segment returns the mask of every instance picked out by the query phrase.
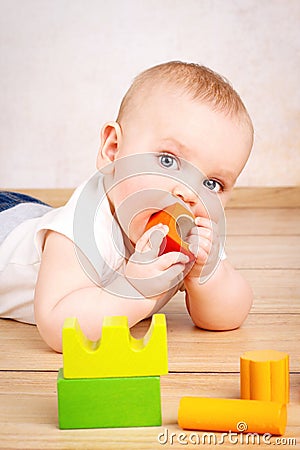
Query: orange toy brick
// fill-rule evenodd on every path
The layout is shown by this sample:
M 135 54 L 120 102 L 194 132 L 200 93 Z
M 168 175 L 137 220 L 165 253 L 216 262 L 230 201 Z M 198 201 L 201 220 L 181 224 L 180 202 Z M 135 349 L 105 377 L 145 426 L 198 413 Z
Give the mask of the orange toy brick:
M 287 420 L 287 409 L 285 404 L 274 402 L 254 400 L 214 398 L 188 397 L 181 398 L 178 413 L 178 423 L 181 428 L 195 430 L 226 432 L 235 431 L 264 434 L 269 433 L 276 435 L 283 435 L 285 431 Z
M 167 225 L 169 228 L 169 232 L 163 241 L 160 248 L 159 255 L 174 251 L 181 252 L 189 256 L 195 257 L 188 249 L 189 244 L 185 241 L 191 229 L 195 226 L 194 221 L 194 217 L 191 212 L 179 203 L 174 203 L 174 204 L 152 215 L 145 229 L 145 231 L 160 223 Z
M 245 352 L 240 358 L 240 376 L 241 398 L 244 399 L 280 402 L 286 404 L 289 402 L 289 357 L 287 353 L 274 350 L 257 350 Z

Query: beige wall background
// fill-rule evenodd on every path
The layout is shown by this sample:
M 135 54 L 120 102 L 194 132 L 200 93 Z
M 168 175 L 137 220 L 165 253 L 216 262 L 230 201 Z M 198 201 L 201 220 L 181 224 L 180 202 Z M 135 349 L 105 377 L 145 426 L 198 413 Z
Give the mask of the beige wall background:
M 94 171 L 101 124 L 115 118 L 121 98 L 135 75 L 145 68 L 164 61 L 176 59 L 196 62 L 209 66 L 227 77 L 241 95 L 253 119 L 256 132 L 253 154 L 238 182 L 239 186 L 292 186 L 300 183 L 300 88 L 300 0 L 123 0 L 0 0 L 0 186 L 9 188 L 60 187 L 75 187 Z

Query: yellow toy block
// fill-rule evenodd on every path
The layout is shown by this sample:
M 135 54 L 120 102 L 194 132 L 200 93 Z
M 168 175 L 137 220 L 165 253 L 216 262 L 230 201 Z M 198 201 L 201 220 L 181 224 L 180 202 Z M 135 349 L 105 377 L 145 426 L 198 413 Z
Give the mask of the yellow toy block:
M 70 318 L 66 319 L 63 330 L 63 350 L 64 378 L 97 378 L 143 376 L 158 376 L 168 373 L 167 337 L 166 320 L 164 314 L 155 314 L 152 318 L 151 325 L 145 336 L 139 340 L 130 335 L 127 316 L 104 317 L 101 339 L 95 342 L 88 340 L 81 330 L 77 318 Z
M 243 399 L 269 401 L 273 401 L 287 404 L 289 401 L 289 359 L 288 354 L 279 351 L 271 350 L 246 351 L 240 358 L 240 375 L 241 397 Z

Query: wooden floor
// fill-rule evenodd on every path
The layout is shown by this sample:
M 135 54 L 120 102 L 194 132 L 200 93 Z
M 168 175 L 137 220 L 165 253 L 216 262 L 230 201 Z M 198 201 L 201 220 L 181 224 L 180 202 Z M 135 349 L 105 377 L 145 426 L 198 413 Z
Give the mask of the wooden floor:
M 195 433 L 181 431 L 177 424 L 177 411 L 180 398 L 186 395 L 239 398 L 239 357 L 244 351 L 258 349 L 275 349 L 287 352 L 290 356 L 291 401 L 288 407 L 288 425 L 285 434 L 278 443 L 274 435 L 270 441 L 273 445 L 280 444 L 288 448 L 300 448 L 300 244 L 300 217 L 299 190 L 292 189 L 262 190 L 248 189 L 236 194 L 227 210 L 227 225 L 228 235 L 226 249 L 229 258 L 250 282 L 255 294 L 254 306 L 246 322 L 240 329 L 229 332 L 208 332 L 194 328 L 185 309 L 182 294 L 176 296 L 163 311 L 167 315 L 169 354 L 169 374 L 161 378 L 163 427 L 114 429 L 76 430 L 59 431 L 57 423 L 56 379 L 58 370 L 62 365 L 62 356 L 49 350 L 40 338 L 35 327 L 7 320 L 0 320 L 0 449 L 114 449 L 195 448 Z M 56 206 L 63 201 L 65 192 L 39 192 L 40 198 L 51 199 Z M 226 439 L 220 448 L 259 448 L 265 446 L 262 442 L 258 445 L 235 444 Z M 134 328 L 133 334 L 138 337 L 144 334 L 150 322 L 145 321 Z M 219 448 L 207 442 L 198 446 L 205 448 Z M 201 439 L 203 434 L 199 431 L 197 436 Z

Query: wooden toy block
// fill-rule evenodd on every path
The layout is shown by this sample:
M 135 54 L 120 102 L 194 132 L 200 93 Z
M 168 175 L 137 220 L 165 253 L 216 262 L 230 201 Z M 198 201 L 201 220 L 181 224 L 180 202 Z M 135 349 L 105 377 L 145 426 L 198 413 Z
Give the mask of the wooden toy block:
M 74 318 L 66 319 L 63 329 L 63 354 L 64 378 L 93 378 L 116 377 L 145 376 L 154 376 L 168 373 L 167 334 L 165 314 L 155 314 L 152 318 L 151 325 L 145 336 L 139 340 L 131 336 L 128 326 L 128 320 L 126 316 L 104 317 L 101 340 L 95 342 L 88 340 L 81 331 L 78 321 Z
M 287 410 L 285 404 L 275 402 L 252 400 L 189 397 L 188 397 L 183 397 L 180 401 L 178 416 L 178 423 L 181 428 L 195 430 L 228 432 L 230 430 L 234 432 L 242 432 L 257 433 L 261 434 L 268 433 L 275 435 L 282 435 L 285 431 L 287 419 Z
M 257 351 L 250 351 L 243 354 L 240 359 L 240 380 L 241 398 L 245 399 L 269 401 L 274 401 L 287 404 L 289 401 L 289 359 L 288 354 L 282 352 L 271 350 L 259 350 Z
M 59 369 L 57 382 L 58 400 L 59 429 L 93 428 L 120 427 L 131 427 L 160 426 L 162 422 L 161 415 L 160 378 L 156 377 L 103 378 L 79 379 L 63 379 L 63 369 Z
M 159 255 L 173 251 L 178 251 L 193 257 L 195 256 L 189 251 L 188 244 L 185 240 L 191 229 L 195 226 L 194 221 L 194 217 L 191 212 L 179 203 L 176 203 L 152 215 L 145 229 L 146 230 L 160 223 L 168 225 L 169 229 L 169 233 L 164 239 L 160 248 Z

